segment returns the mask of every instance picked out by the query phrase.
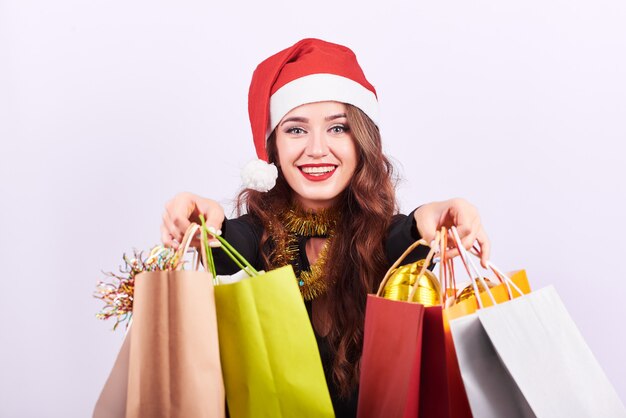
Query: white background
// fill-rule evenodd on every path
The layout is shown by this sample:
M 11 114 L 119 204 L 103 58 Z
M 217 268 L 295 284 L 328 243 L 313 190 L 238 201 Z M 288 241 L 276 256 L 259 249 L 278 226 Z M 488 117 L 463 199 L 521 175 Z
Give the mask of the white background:
M 252 71 L 262 59 L 304 37 L 317 37 L 351 46 L 380 96 L 384 146 L 404 177 L 398 190 L 403 212 L 422 203 L 457 196 L 465 197 L 478 206 L 493 244 L 493 258 L 503 269 L 526 268 L 535 289 L 553 283 L 623 401 L 626 397 L 626 309 L 624 200 L 626 117 L 626 3 L 618 0 L 500 0 L 394 2 L 331 1 L 233 2 L 106 0 L 58 1 L 0 0 L 0 244 L 2 291 L 0 301 L 0 417 L 87 417 L 116 356 L 123 333 L 93 318 L 101 303 L 91 297 L 96 281 L 120 265 L 122 253 L 158 243 L 162 205 L 178 191 L 192 191 L 230 204 L 239 188 L 239 169 L 254 155 L 247 117 L 247 89 Z

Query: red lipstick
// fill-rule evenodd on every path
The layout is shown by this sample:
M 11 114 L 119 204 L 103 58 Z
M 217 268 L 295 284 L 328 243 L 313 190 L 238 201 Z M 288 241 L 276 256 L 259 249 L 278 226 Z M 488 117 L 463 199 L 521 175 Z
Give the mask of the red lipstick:
M 327 164 L 306 164 L 298 167 L 300 171 L 305 178 L 310 181 L 318 182 L 326 180 L 332 176 L 336 170 L 337 165 Z M 304 169 L 311 168 L 318 168 L 320 167 L 328 167 L 330 171 L 320 172 L 310 172 L 308 173 L 304 171 Z

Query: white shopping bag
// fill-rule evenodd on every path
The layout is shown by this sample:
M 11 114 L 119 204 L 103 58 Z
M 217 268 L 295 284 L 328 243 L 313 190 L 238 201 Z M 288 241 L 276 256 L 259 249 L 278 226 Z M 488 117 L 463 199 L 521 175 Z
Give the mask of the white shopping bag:
M 460 371 L 473 416 L 481 418 L 532 418 L 536 417 L 517 385 L 498 356 L 496 351 L 481 324 L 476 313 L 450 321 L 450 326 Z
M 470 257 L 461 244 L 456 229 L 451 228 L 463 262 L 469 273 L 478 279 L 472 279 L 476 294 L 479 290 L 475 282 L 480 281 L 494 304 L 484 309 L 480 298 L 476 297 L 479 307 L 476 313 L 450 322 L 451 329 L 463 379 L 474 416 L 479 417 L 502 416 L 535 416 L 541 418 L 626 418 L 626 409 L 584 340 L 553 287 L 547 287 L 499 304 L 495 300 Z M 511 280 L 489 263 L 492 268 L 506 283 L 515 286 Z M 500 403 L 513 403 L 517 407 L 510 410 Z M 524 398 L 531 411 L 521 402 Z M 494 403 L 490 410 L 489 400 Z
M 536 415 L 541 418 L 558 417 L 610 418 L 626 417 L 626 409 L 584 340 L 553 287 L 549 286 L 505 303 L 477 311 L 478 317 L 496 351 Z

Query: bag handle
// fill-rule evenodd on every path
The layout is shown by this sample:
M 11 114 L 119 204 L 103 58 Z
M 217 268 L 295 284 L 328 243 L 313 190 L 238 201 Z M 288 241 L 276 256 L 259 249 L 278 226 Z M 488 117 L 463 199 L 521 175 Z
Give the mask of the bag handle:
M 430 264 L 435 254 L 439 252 L 440 248 L 440 234 L 437 230 L 435 238 L 433 241 L 431 249 L 428 254 L 417 277 L 419 279 L 424 273 Z M 417 278 L 411 289 L 408 299 L 408 301 L 412 301 L 417 290 L 419 285 Z M 441 295 L 440 298 L 441 301 Z
M 200 229 L 200 225 L 191 222 L 184 234 L 178 249 L 173 258 L 172 265 L 174 270 L 179 271 L 183 269 L 185 255 L 189 250 L 191 243 Z M 200 253 L 202 260 L 207 272 L 212 275 L 214 282 L 216 275 L 215 270 L 210 268 L 212 264 L 208 262 L 206 252 L 202 250 L 205 246 L 207 239 L 201 235 L 200 237 L 201 245 L 201 249 Z M 194 258 L 195 264 L 194 271 L 199 271 L 200 259 L 197 254 Z
M 449 300 L 454 300 L 454 297 L 449 295 L 450 291 L 454 291 L 454 295 L 455 297 L 457 288 L 454 267 L 454 263 L 453 259 L 446 260 L 449 231 L 444 225 L 441 229 L 441 239 L 440 248 L 441 246 L 439 265 L 439 277 L 443 284 L 443 291 L 441 295 L 441 305 L 445 306 Z
M 428 246 L 427 242 L 423 239 L 420 239 L 409 246 L 404 252 L 394 263 L 388 270 L 382 280 L 377 291 L 376 295 L 382 297 L 383 292 L 386 285 L 393 272 L 400 264 L 413 250 L 419 246 Z M 436 240 L 436 244 L 433 244 L 430 250 L 418 277 L 424 273 L 425 268 L 429 265 L 431 260 L 437 249 L 436 247 L 439 241 L 439 234 L 437 231 Z M 414 286 L 410 293 L 409 300 L 410 302 L 412 300 L 415 290 L 417 286 Z
M 219 246 L 233 261 L 240 268 L 250 277 L 259 276 L 260 274 L 244 257 L 221 236 L 221 232 L 212 227 L 207 227 L 205 220 L 203 215 L 200 215 L 202 233 L 205 238 L 203 245 L 203 257 L 206 253 L 206 261 L 214 273 L 215 271 L 215 264 L 212 255 L 211 248 L 208 244 L 208 235 L 218 240 Z M 217 277 L 215 273 L 214 277 Z
M 503 283 L 506 285 L 510 300 L 514 299 L 511 290 L 511 286 L 521 295 L 523 293 L 517 285 L 512 280 L 508 275 L 504 273 L 492 262 L 488 260 L 487 267 L 494 273 L 501 283 Z M 475 257 L 480 258 L 482 253 L 480 249 L 475 245 L 470 249 L 470 254 L 474 255 Z
M 453 228 L 453 233 L 456 243 L 459 248 L 459 252 L 469 274 L 468 266 L 473 270 L 477 277 L 480 281 L 495 306 L 496 302 L 491 291 L 484 281 L 483 277 L 478 273 L 478 269 L 469 255 L 470 254 L 480 258 L 481 252 L 479 248 L 474 245 L 468 253 L 462 245 L 456 228 Z M 520 295 L 523 293 L 519 287 L 505 274 L 499 269 L 492 262 L 488 261 L 486 266 L 495 274 L 499 281 L 505 284 L 510 301 L 514 298 L 511 289 L 512 286 Z M 480 309 L 483 309 L 482 300 L 476 284 L 476 280 L 471 278 L 471 273 L 470 276 L 475 294 Z
M 178 249 L 175 254 L 174 261 L 173 260 L 175 270 L 182 270 L 184 257 L 188 250 L 190 246 L 193 239 L 197 233 L 198 229 L 200 228 L 198 224 L 191 223 L 186 230 L 184 234 Z
M 500 282 L 504 284 L 507 290 L 507 294 L 509 298 L 509 300 L 513 300 L 514 298 L 511 288 L 512 287 L 517 291 L 520 296 L 524 294 L 518 286 L 510 279 L 508 275 L 499 270 L 492 262 L 487 262 L 487 267 L 493 272 Z M 470 251 L 470 254 L 474 255 L 480 259 L 480 251 L 477 255 Z M 487 287 L 487 292 L 491 295 L 491 290 Z
M 469 256 L 467 251 L 463 245 L 457 230 L 454 226 L 451 229 L 454 240 L 459 252 L 460 258 L 470 278 L 475 295 L 480 309 L 483 309 L 483 305 L 477 283 L 479 281 L 487 292 L 493 305 L 497 305 L 495 299 L 489 289 L 484 279 Z M 476 278 L 471 277 L 474 274 Z

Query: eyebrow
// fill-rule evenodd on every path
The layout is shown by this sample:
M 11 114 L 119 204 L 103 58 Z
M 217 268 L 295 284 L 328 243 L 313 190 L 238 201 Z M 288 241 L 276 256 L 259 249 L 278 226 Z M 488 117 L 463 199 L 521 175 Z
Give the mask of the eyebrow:
M 326 121 L 330 121 L 341 118 L 345 118 L 346 116 L 346 114 L 344 113 L 339 113 L 341 114 L 337 114 L 329 116 L 325 118 Z
M 288 122 L 293 122 L 308 123 L 310 119 L 303 117 L 293 116 L 295 117 L 290 117 L 283 120 L 280 125 L 281 126 Z M 345 118 L 347 114 L 343 113 L 339 113 L 341 114 L 337 114 L 325 117 L 325 121 L 330 121 L 341 118 Z
M 309 119 L 308 118 L 300 117 L 296 117 L 290 117 L 283 120 L 280 125 L 281 126 L 288 122 L 293 122 L 308 123 Z

